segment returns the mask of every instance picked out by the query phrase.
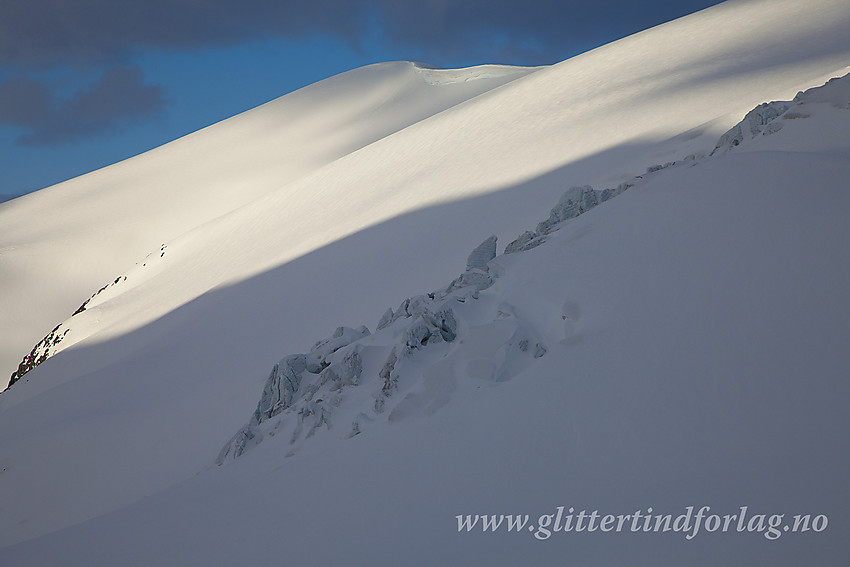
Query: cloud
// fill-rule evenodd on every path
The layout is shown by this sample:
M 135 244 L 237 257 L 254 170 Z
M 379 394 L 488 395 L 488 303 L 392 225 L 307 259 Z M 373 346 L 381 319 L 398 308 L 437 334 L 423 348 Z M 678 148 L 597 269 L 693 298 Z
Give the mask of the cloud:
M 31 146 L 51 146 L 109 131 L 119 125 L 153 115 L 162 110 L 165 104 L 164 90 L 161 86 L 145 84 L 142 70 L 135 66 L 113 66 L 105 71 L 97 83 L 76 93 L 69 98 L 57 98 L 45 84 L 25 77 L 15 77 L 0 84 L 0 123 L 23 128 L 26 132 L 17 139 L 18 145 Z
M 21 66 L 89 63 L 94 61 L 113 62 L 136 50 L 148 48 L 180 49 L 225 45 L 260 36 L 276 36 L 295 37 L 321 32 L 353 39 L 368 17 L 371 3 L 360 0 L 343 1 L 337 0 L 252 0 L 246 3 L 230 0 L 57 0 L 29 0 L 25 2 L 0 2 L 0 64 Z
M 573 54 L 565 51 L 580 44 L 602 43 L 720 2 L 716 0 L 644 0 L 636 3 L 617 0 L 572 1 L 568 0 L 532 0 L 520 3 L 511 0 L 281 0 L 89 0 L 32 0 L 0 3 L 0 66 L 75 64 L 97 61 L 114 63 L 129 53 L 145 48 L 180 49 L 225 45 L 264 36 L 295 38 L 318 33 L 329 34 L 359 45 L 377 31 L 396 46 L 440 58 L 462 51 L 482 52 L 495 47 L 536 55 L 536 60 L 527 63 L 554 62 Z
M 480 55 L 497 55 L 503 58 L 490 61 L 530 65 L 555 63 L 573 55 L 716 4 L 722 0 L 644 0 L 637 2 L 618 0 L 532 0 L 524 2 L 513 0 L 419 0 L 415 3 L 381 0 L 380 12 L 388 38 L 396 44 L 417 47 L 427 56 L 452 58 L 471 50 Z
M 0 123 L 22 127 L 29 127 L 41 121 L 43 116 L 49 111 L 52 102 L 50 93 L 44 84 L 26 77 L 15 77 L 0 84 Z

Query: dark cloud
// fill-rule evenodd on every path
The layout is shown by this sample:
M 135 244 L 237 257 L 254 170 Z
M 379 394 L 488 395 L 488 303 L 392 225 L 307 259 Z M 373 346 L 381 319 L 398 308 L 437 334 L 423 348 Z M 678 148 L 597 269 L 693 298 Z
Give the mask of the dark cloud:
M 51 105 L 51 96 L 46 86 L 42 83 L 26 77 L 15 77 L 0 84 L 0 123 L 22 127 L 30 127 L 40 122 L 50 109 Z
M 250 0 L 238 2 L 234 0 L 62 0 L 26 0 L 0 3 L 0 65 L 35 65 L 72 64 L 113 61 L 139 49 L 154 48 L 177 49 L 229 44 L 260 36 L 280 36 L 295 37 L 318 32 L 323 32 L 354 39 L 369 15 L 370 3 L 362 1 L 318 0 Z
M 51 94 L 47 86 L 37 81 L 23 77 L 16 77 L 0 84 L 0 123 L 12 125 L 23 129 L 27 132 L 18 138 L 17 143 L 26 146 L 51 146 L 108 131 L 117 125 L 152 115 L 163 109 L 165 102 L 162 86 L 145 84 L 142 70 L 137 67 L 116 66 L 108 69 L 98 82 L 86 89 L 79 91 L 69 98 L 59 98 Z
M 377 22 L 384 37 L 399 46 L 440 59 L 460 51 L 480 53 L 495 49 L 535 56 L 529 63 L 553 62 L 567 57 L 581 45 L 600 44 L 720 2 L 716 0 L 644 0 L 638 3 L 619 0 L 570 1 L 566 0 L 339 0 L 79 0 L 30 0 L 0 2 L 0 65 L 48 65 L 97 61 L 114 62 L 132 51 L 151 47 L 173 49 L 221 45 L 264 36 L 295 37 L 324 32 L 357 44 L 373 34 Z
M 716 4 L 722 0 L 645 0 L 638 2 L 623 0 L 528 0 L 520 3 L 515 0 L 419 0 L 415 3 L 382 0 L 380 12 L 385 31 L 394 43 L 419 47 L 426 54 L 432 53 L 437 57 L 453 57 L 470 50 L 480 55 L 488 53 L 508 58 L 504 63 L 544 64 L 554 63 L 580 52 Z

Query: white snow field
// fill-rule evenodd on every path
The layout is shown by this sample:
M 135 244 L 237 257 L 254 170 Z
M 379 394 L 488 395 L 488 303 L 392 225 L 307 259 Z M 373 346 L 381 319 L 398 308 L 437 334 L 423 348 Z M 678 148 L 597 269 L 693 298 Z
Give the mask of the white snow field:
M 488 66 L 468 73 L 481 80 L 457 81 L 439 88 L 429 88 L 423 78 L 443 72 L 421 70 L 409 63 L 391 63 L 354 70 L 315 84 L 142 155 L 27 196 L 0 207 L 0 249 L 3 278 L 0 283 L 2 344 L 0 348 L 0 375 L 7 379 L 26 353 L 57 324 L 76 310 L 91 294 L 142 262 L 145 256 L 192 229 L 278 190 L 287 184 L 373 142 L 469 98 L 532 71 L 528 68 Z M 200 286 L 204 291 L 222 280 L 214 274 Z M 179 303 L 171 302 L 155 313 L 160 315 Z
M 850 73 L 850 5 L 843 1 L 733 0 L 546 68 L 483 67 L 443 71 L 409 63 L 382 63 L 333 77 L 126 162 L 0 205 L 0 340 L 8 373 L 58 323 L 45 360 L 0 396 L 0 566 L 269 565 L 843 565 L 850 554 L 849 380 L 850 298 L 850 78 L 827 81 Z M 575 531 L 544 534 L 539 518 L 561 507 L 610 514 L 678 515 L 707 506 L 720 518 L 747 508 L 747 527 L 722 531 L 707 520 L 690 540 L 685 531 Z M 458 530 L 458 515 L 530 515 L 522 531 Z M 816 529 L 793 532 L 794 515 L 814 517 Z M 79 314 L 69 315 L 104 285 Z

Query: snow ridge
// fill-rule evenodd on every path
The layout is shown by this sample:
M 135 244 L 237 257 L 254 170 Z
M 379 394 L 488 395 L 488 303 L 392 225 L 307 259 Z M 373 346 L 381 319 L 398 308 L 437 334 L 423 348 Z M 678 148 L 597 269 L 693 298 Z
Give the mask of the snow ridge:
M 850 83 L 848 79 L 849 75 L 831 79 L 824 85 L 799 92 L 792 101 L 775 101 L 761 104 L 746 114 L 743 120 L 723 134 L 710 155 L 720 152 L 722 154 L 739 145 L 744 141 L 753 139 L 760 135 L 767 136 L 779 131 L 784 125 L 779 119 L 789 120 L 809 117 L 806 113 L 800 110 L 803 105 L 815 103 L 826 103 L 840 109 L 850 109 Z M 794 112 L 790 112 L 793 107 Z
M 492 78 L 497 78 L 526 73 L 541 68 L 503 65 L 480 65 L 471 67 L 455 69 L 447 69 L 437 68 L 421 63 L 414 64 L 414 69 L 428 84 L 436 86 Z
M 496 257 L 496 236 L 487 239 L 470 254 L 466 271 L 443 290 L 404 299 L 396 310 L 389 308 L 380 319 L 374 336 L 365 325 L 358 328 L 338 327 L 331 337 L 318 341 L 307 354 L 287 355 L 273 367 L 256 408 L 249 421 L 224 447 L 215 461 L 220 464 L 233 460 L 263 440 L 264 435 L 272 436 L 287 431 L 292 446 L 310 437 L 323 426 L 329 430 L 335 421 L 338 408 L 352 417 L 348 438 L 360 434 L 364 425 L 375 420 L 390 408 L 392 397 L 413 387 L 416 374 L 426 375 L 435 358 L 448 357 L 458 336 L 474 326 L 472 319 L 461 307 L 479 298 L 479 292 L 492 286 L 498 271 L 491 270 L 490 261 Z M 507 380 L 514 374 L 510 369 L 521 358 L 524 366 L 545 354 L 547 349 L 516 317 L 501 310 L 495 321 L 502 329 L 506 339 L 500 348 L 502 362 L 490 373 L 493 380 Z M 387 417 L 391 420 L 399 419 L 407 410 L 416 396 L 409 395 L 393 406 Z M 368 396 L 349 395 L 351 388 L 363 385 L 369 390 Z

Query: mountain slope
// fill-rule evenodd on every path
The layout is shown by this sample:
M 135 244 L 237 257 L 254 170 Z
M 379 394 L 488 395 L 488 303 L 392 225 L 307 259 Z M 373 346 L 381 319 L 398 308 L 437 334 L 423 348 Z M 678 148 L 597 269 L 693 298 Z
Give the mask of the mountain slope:
M 241 183 L 260 175 L 265 185 L 279 183 L 277 189 L 206 226 L 184 220 L 186 206 L 173 209 L 184 233 L 169 240 L 164 232 L 141 231 L 150 247 L 134 255 L 122 241 L 113 270 L 71 301 L 69 284 L 62 295 L 48 294 L 52 302 L 64 298 L 64 315 L 42 323 L 42 332 L 18 353 L 14 366 L 35 342 L 94 291 L 135 269 L 133 281 L 96 299 L 97 310 L 62 328 L 62 349 L 96 332 L 103 340 L 139 327 L 214 287 L 260 273 L 369 226 L 439 202 L 467 198 L 522 184 L 528 185 L 508 215 L 476 226 L 472 222 L 453 226 L 435 248 L 461 237 L 472 243 L 484 233 L 504 230 L 508 236 L 528 225 L 536 213 L 557 196 L 557 185 L 536 180 L 561 168 L 560 177 L 597 185 L 617 184 L 652 162 L 663 162 L 710 149 L 719 133 L 764 99 L 788 99 L 800 89 L 822 83 L 846 65 L 842 3 L 826 1 L 816 10 L 791 2 L 739 2 L 716 7 L 626 39 L 536 73 L 422 121 L 289 182 L 273 170 L 256 171 L 245 164 L 228 173 Z M 56 249 L 77 259 L 65 280 L 94 272 L 89 265 L 106 266 L 103 250 L 86 245 L 65 249 L 73 240 L 65 237 L 45 255 L 14 247 L 24 266 L 16 271 L 38 276 L 18 280 L 20 296 L 37 298 L 39 285 L 48 285 L 57 264 Z M 383 294 L 403 294 L 434 269 L 462 261 L 460 248 L 452 257 L 404 267 L 411 277 Z M 479 81 L 432 80 L 433 70 L 409 69 L 425 99 L 446 89 Z M 388 114 L 370 107 L 362 122 L 396 116 L 392 124 L 416 122 L 421 99 L 407 101 Z M 155 261 L 165 244 L 191 261 L 166 262 L 151 270 L 144 258 L 147 253 Z M 346 117 L 349 103 L 310 97 L 322 111 L 315 114 L 320 125 L 329 108 L 341 106 Z M 243 147 L 253 153 L 255 142 L 265 155 L 279 155 L 278 147 L 261 138 Z M 18 300 L 8 310 L 23 319 L 35 303 Z M 242 119 L 256 130 L 267 130 L 262 116 Z M 204 183 L 176 193 L 188 202 L 193 191 L 207 191 Z M 380 307 L 375 303 L 351 313 L 360 320 Z M 372 88 L 380 93 L 397 89 L 394 78 Z M 351 96 L 373 100 L 356 91 L 366 80 L 355 79 Z M 279 101 L 287 117 L 302 110 Z M 155 185 L 147 174 L 133 173 L 145 183 Z M 82 259 L 88 250 L 95 250 L 98 258 Z M 481 80 L 482 72 L 460 73 Z M 220 186 L 231 196 L 234 183 Z M 452 275 L 445 267 L 437 282 Z M 91 223 L 83 223 L 80 230 L 91 231 Z
M 401 376 L 400 394 L 390 398 L 386 422 L 376 421 L 352 439 L 344 419 L 322 428 L 292 456 L 287 435 L 272 436 L 231 464 L 211 470 L 113 514 L 0 551 L 10 565 L 41 565 L 61 556 L 63 564 L 263 564 L 280 560 L 308 563 L 443 564 L 549 564 L 566 560 L 596 564 L 679 565 L 838 564 L 848 551 L 845 516 L 850 496 L 842 487 L 850 466 L 844 447 L 850 420 L 839 401 L 850 396 L 843 339 L 850 334 L 850 270 L 844 261 L 850 196 L 843 182 L 850 174 L 848 141 L 815 151 L 822 128 L 850 126 L 850 97 L 842 108 L 805 103 L 806 118 L 785 119 L 782 130 L 744 142 L 727 154 L 675 165 L 646 176 L 623 194 L 568 222 L 531 250 L 497 258 L 501 276 L 475 300 L 456 306 L 484 323 L 502 321 L 505 310 L 529 322 L 550 349 L 531 366 L 505 381 L 489 378 L 474 357 L 491 342 L 477 326 L 461 328 L 438 374 L 428 378 L 426 365 Z M 780 534 L 778 540 L 767 539 L 765 530 L 687 533 L 553 533 L 547 541 L 536 538 L 539 515 L 556 513 L 557 505 L 621 515 L 640 510 L 677 516 L 693 505 L 716 514 L 771 514 L 827 516 L 827 531 Z M 458 533 L 456 514 L 530 514 L 533 532 Z M 147 413 L 149 400 L 130 403 L 140 391 L 127 392 L 120 414 Z M 188 422 L 174 436 L 199 440 L 196 423 Z M 801 198 L 800 187 L 810 187 L 818 198 Z M 142 456 L 139 466 L 158 458 L 155 451 Z M 445 342 L 430 353 L 440 360 Z M 168 386 L 152 376 L 155 391 Z
M 429 77 L 441 75 L 440 70 L 426 70 L 409 63 L 399 62 L 368 66 L 320 82 L 134 158 L 38 192 L 0 207 L 0 260 L 2 268 L 0 323 L 0 374 L 10 375 L 26 352 L 54 326 L 69 316 L 95 291 L 134 267 L 135 263 L 184 232 L 246 204 L 338 158 L 453 105 L 530 72 L 532 68 L 486 66 L 466 71 L 467 81 L 455 80 L 435 87 Z
M 64 562 L 142 564 L 272 561 L 282 553 L 302 562 L 450 562 L 516 563 L 520 556 L 550 562 L 574 551 L 576 559 L 607 553 L 620 562 L 663 549 L 694 564 L 720 549 L 727 560 L 839 558 L 846 494 L 836 491 L 848 469 L 840 444 L 848 424 L 834 403 L 848 394 L 837 369 L 847 365 L 835 341 L 846 334 L 846 262 L 841 262 L 847 197 L 839 182 L 847 177 L 846 111 L 829 108 L 720 155 L 654 173 L 647 181 L 573 221 L 538 248 L 508 257 L 504 276 L 477 303 L 478 317 L 495 317 L 504 302 L 531 324 L 548 348 L 546 355 L 505 383 L 490 383 L 467 350 L 441 387 L 406 392 L 441 402 L 417 405 L 349 440 L 350 424 L 320 432 L 291 458 L 285 438 L 269 439 L 228 466 L 203 471 L 255 408 L 271 365 L 283 355 L 305 351 L 337 326 L 373 325 L 388 305 L 449 283 L 477 243 L 494 232 L 503 244 L 536 224 L 570 184 L 614 187 L 655 164 L 710 153 L 721 134 L 761 101 L 785 99 L 846 69 L 850 46 L 844 32 L 850 13 L 843 3 L 823 1 L 814 8 L 789 2 L 730 2 L 520 78 L 442 111 L 280 185 L 224 215 L 187 226 L 85 309 L 65 322 L 69 348 L 52 357 L 0 397 L 2 461 L 2 543 L 0 558 L 14 565 Z M 597 537 L 549 545 L 524 534 L 457 534 L 456 513 L 541 513 L 563 504 L 628 513 L 646 505 L 671 513 L 702 503 L 730 509 L 746 504 L 766 512 L 828 514 L 831 531 L 767 543 L 762 536 L 720 536 L 693 541 L 619 536 L 614 551 L 602 551 Z M 429 89 L 444 87 L 431 70 L 409 67 Z M 85 549 L 97 533 L 108 542 L 94 551 Z M 820 201 L 805 198 L 800 187 L 816 187 Z M 796 490 L 799 477 L 812 489 Z

